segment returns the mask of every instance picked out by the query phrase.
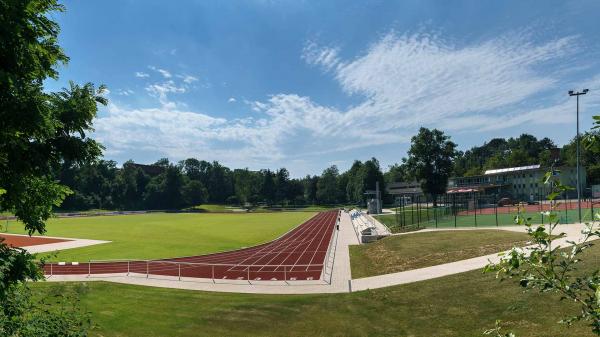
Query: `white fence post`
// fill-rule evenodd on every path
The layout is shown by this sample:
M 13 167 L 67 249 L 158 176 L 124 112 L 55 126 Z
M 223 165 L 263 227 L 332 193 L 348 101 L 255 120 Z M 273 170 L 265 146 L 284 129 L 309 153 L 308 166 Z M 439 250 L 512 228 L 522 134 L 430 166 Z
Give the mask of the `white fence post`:
M 148 279 L 149 275 L 149 262 L 147 259 L 146 263 L 147 277 Z
M 127 264 L 127 276 L 129 276 L 130 272 L 130 262 L 128 259 Z
M 89 260 L 88 263 L 88 279 L 91 275 L 91 260 Z
M 214 269 L 214 265 L 211 265 L 211 274 L 213 282 L 213 283 L 217 283 L 215 282 Z

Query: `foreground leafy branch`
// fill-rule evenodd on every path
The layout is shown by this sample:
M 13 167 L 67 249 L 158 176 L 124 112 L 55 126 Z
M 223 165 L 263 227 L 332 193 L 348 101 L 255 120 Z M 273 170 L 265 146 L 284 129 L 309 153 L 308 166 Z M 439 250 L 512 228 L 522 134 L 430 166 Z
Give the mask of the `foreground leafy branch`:
M 582 262 L 581 254 L 593 245 L 592 240 L 600 238 L 600 232 L 593 223 L 586 223 L 582 232 L 582 237 L 577 241 L 567 240 L 564 232 L 557 232 L 560 220 L 557 210 L 560 204 L 556 199 L 563 193 L 572 188 L 562 184 L 551 172 L 545 174 L 544 183 L 551 186 L 551 192 L 548 198 L 552 206 L 550 210 L 543 213 L 549 220 L 549 224 L 533 225 L 530 218 L 515 216 L 515 223 L 525 226 L 532 243 L 528 248 L 514 248 L 502 255 L 499 263 L 490 263 L 485 267 L 484 272 L 495 272 L 498 279 L 517 279 L 520 286 L 527 290 L 535 289 L 543 293 L 558 293 L 562 299 L 577 304 L 579 308 L 578 314 L 563 319 L 559 322 L 570 325 L 578 321 L 584 321 L 588 323 L 595 334 L 600 336 L 600 270 L 597 269 L 587 275 L 576 267 Z M 510 333 L 505 335 L 501 335 L 498 321 L 496 328 L 487 330 L 485 334 L 497 336 L 515 336 Z

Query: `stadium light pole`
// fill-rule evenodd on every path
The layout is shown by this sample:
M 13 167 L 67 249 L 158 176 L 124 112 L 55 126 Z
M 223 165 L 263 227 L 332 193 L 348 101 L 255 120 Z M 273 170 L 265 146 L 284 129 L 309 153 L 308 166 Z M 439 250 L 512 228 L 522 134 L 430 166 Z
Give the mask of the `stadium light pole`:
M 587 94 L 590 89 L 583 89 L 582 91 L 576 92 L 572 90 L 568 91 L 569 96 L 576 96 L 576 128 L 577 132 L 576 139 L 576 168 L 577 172 L 576 173 L 577 188 L 578 210 L 578 219 L 580 224 L 582 219 L 581 212 L 581 193 L 580 170 L 580 143 L 579 120 L 579 96 Z

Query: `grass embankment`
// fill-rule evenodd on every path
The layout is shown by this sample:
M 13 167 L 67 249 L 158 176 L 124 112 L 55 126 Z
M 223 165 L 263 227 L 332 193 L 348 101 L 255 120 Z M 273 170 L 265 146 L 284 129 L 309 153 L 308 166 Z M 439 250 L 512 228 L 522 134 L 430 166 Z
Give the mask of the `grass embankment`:
M 524 233 L 493 230 L 467 230 L 460 231 L 427 232 L 388 237 L 373 243 L 362 245 L 350 246 L 352 278 L 358 278 L 404 271 L 432 266 L 495 253 L 512 248 L 515 245 L 524 245 L 529 237 Z
M 53 260 L 66 261 L 86 261 L 92 259 L 150 259 L 203 254 L 246 247 L 272 240 L 308 219 L 315 213 L 308 212 L 280 212 L 253 214 L 245 213 L 237 214 L 187 213 L 155 213 L 136 215 L 108 216 L 65 218 L 53 218 L 47 222 L 47 236 L 53 236 L 92 239 L 112 241 L 111 243 L 61 251 Z M 23 225 L 13 220 L 9 225 L 9 233 L 24 234 Z
M 67 286 L 50 283 L 40 284 L 34 288 L 46 297 L 54 291 L 63 293 L 68 289 L 83 287 L 82 304 L 93 314 L 93 321 L 99 326 L 92 335 L 108 337 L 159 336 L 409 336 L 481 337 L 484 329 L 493 327 L 495 319 L 501 319 L 505 327 L 503 331 L 514 331 L 518 336 L 539 337 L 593 337 L 585 323 L 576 323 L 571 329 L 557 323 L 561 318 L 578 312 L 572 303 L 559 300 L 558 296 L 533 292 L 524 293 L 514 281 L 499 282 L 490 274 L 483 274 L 478 270 L 437 279 L 381 289 L 347 294 L 307 295 L 266 295 L 211 293 L 92 282 L 82 286 L 73 284 Z M 595 246 L 587 252 L 582 268 L 588 270 L 600 266 L 600 246 Z

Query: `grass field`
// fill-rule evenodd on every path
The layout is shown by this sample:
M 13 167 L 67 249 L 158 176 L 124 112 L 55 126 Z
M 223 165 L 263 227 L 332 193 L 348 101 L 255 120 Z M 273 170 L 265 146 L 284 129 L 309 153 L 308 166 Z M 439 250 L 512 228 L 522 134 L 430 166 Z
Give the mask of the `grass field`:
M 524 245 L 529 237 L 524 233 L 493 230 L 469 230 L 467 231 L 454 231 L 414 233 L 415 234 L 388 237 L 367 245 L 360 245 L 350 246 L 352 278 L 358 278 L 397 272 L 437 265 L 494 253 L 509 249 L 516 245 Z
M 108 216 L 68 218 L 55 218 L 48 221 L 47 228 L 47 236 L 55 236 L 103 240 L 113 241 L 110 243 L 62 251 L 52 260 L 69 261 L 86 261 L 92 259 L 150 259 L 204 254 L 247 247 L 274 239 L 313 216 L 312 212 L 279 212 L 254 214 L 249 213 L 233 214 L 189 213 L 155 213 L 136 215 Z M 9 224 L 9 233 L 24 234 L 23 225 L 14 221 Z
M 197 206 L 190 208 L 192 209 L 204 212 L 229 213 L 227 212 L 245 212 L 245 209 L 238 207 L 234 207 L 225 205 L 217 204 L 204 204 L 202 205 Z
M 515 281 L 498 282 L 492 274 L 483 274 L 478 270 L 426 281 L 387 288 L 348 294 L 306 295 L 263 295 L 212 293 L 122 285 L 98 282 L 63 285 L 48 283 L 36 285 L 35 289 L 44 296 L 77 288 L 83 292 L 82 303 L 93 315 L 93 320 L 99 326 L 92 335 L 108 337 L 161 336 L 409 336 L 480 337 L 484 329 L 492 327 L 496 319 L 501 319 L 506 327 L 503 331 L 513 330 L 518 336 L 541 337 L 593 336 L 582 322 L 569 328 L 557 323 L 562 318 L 578 310 L 568 302 L 560 302 L 557 296 L 532 292 L 523 293 Z M 587 253 L 583 269 L 596 268 L 600 263 L 600 246 L 594 246 Z

